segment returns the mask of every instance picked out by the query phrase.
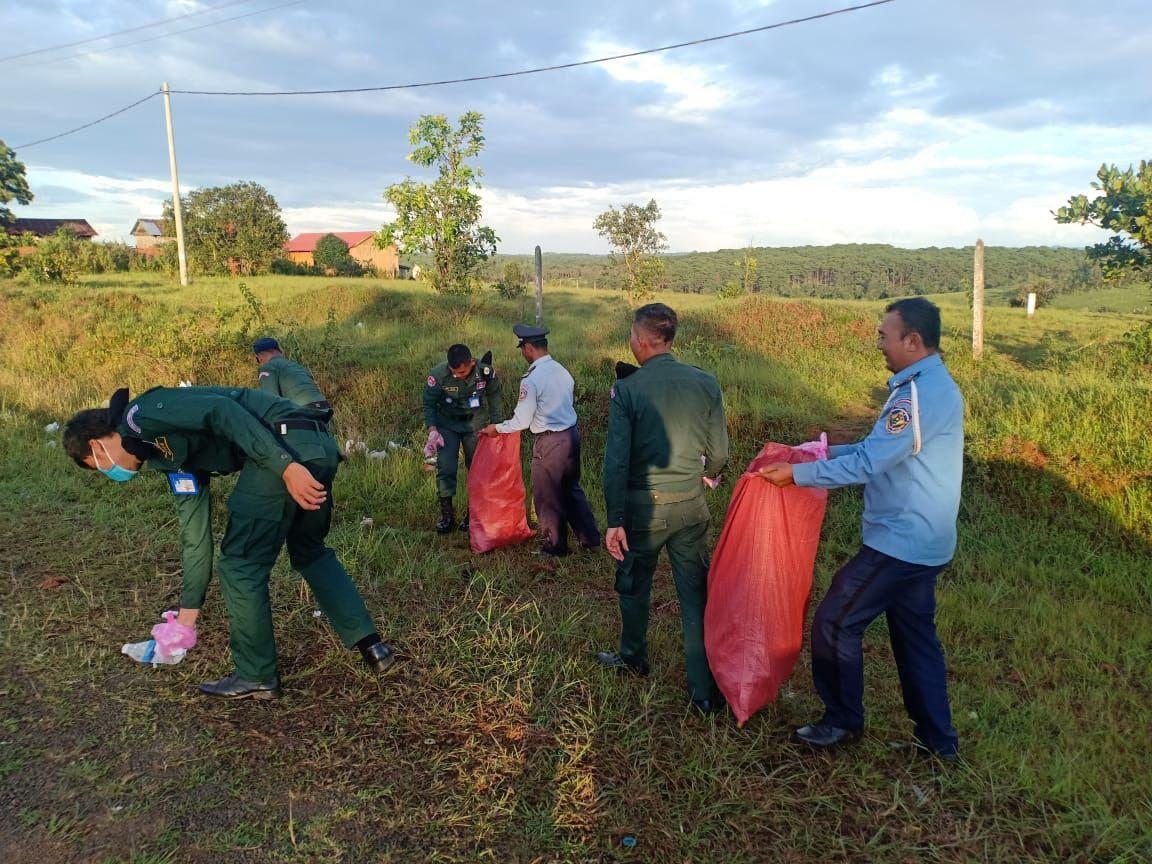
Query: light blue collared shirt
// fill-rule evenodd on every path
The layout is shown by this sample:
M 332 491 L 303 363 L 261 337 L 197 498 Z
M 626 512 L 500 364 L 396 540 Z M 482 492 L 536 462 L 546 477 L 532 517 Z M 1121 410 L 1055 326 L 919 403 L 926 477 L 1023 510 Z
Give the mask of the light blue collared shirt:
M 521 379 L 517 405 L 511 419 L 496 425 L 498 433 L 506 433 L 527 429 L 534 433 L 549 431 L 562 431 L 576 424 L 577 416 L 573 401 L 574 381 L 569 372 L 548 354 L 536 360 Z
M 963 467 L 963 397 L 938 354 L 932 354 L 892 376 L 888 382 L 890 395 L 875 426 L 864 440 L 856 444 L 831 447 L 829 460 L 794 465 L 793 475 L 796 485 L 829 488 L 864 484 L 863 545 L 903 561 L 928 566 L 948 564 L 955 552 Z

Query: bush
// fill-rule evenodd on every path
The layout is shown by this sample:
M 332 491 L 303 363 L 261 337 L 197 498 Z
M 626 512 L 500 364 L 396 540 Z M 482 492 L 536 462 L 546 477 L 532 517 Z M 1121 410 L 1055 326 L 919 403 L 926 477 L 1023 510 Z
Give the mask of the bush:
M 79 247 L 83 244 L 77 238 L 75 231 L 71 226 L 66 225 L 59 228 L 56 233 L 42 240 L 38 245 L 36 251 L 25 259 L 24 270 L 33 281 L 41 283 L 60 284 L 75 284 L 81 271 L 80 266 L 83 254 Z
M 317 272 L 316 268 L 298 263 L 287 258 L 277 258 L 272 260 L 270 267 L 270 273 L 277 275 L 289 275 L 293 276 L 310 275 L 315 275 Z
M 1017 308 L 1026 308 L 1028 293 L 1036 292 L 1036 307 L 1039 308 L 1050 305 L 1055 296 L 1055 288 L 1049 280 L 1040 278 L 1032 280 L 1019 286 L 1015 295 L 1010 301 L 1011 306 Z
M 350 254 L 347 244 L 335 234 L 329 233 L 320 238 L 313 252 L 313 258 L 315 266 L 320 272 L 326 275 L 355 276 L 363 272 L 359 264 Z
M 522 296 L 527 292 L 528 275 L 525 269 L 519 262 L 509 261 L 504 265 L 500 280 L 494 284 L 494 288 L 502 297 L 510 299 Z

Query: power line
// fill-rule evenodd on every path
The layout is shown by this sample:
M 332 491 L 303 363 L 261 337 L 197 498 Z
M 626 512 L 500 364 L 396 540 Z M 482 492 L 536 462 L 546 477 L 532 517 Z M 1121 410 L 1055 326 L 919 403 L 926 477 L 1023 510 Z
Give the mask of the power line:
M 90 122 L 58 134 L 19 146 L 13 149 L 21 150 L 58 139 L 86 129 L 113 118 L 130 110 L 142 104 L 159 95 L 161 91 L 157 90 L 138 100 L 124 107 Z
M 24 65 L 28 67 L 57 63 L 92 55 L 116 50 L 159 40 L 173 36 L 200 30 L 230 22 L 264 14 L 277 10 L 307 2 L 307 0 L 291 0 L 284 3 L 194 26 L 164 33 L 159 35 L 65 56 L 38 61 Z
M 745 30 L 648 49 L 569 63 L 503 73 L 435 81 L 373 87 L 299 91 L 217 91 L 171 90 L 174 94 L 218 96 L 265 96 L 318 95 L 375 92 L 428 87 L 514 77 L 579 67 L 662 52 L 729 39 L 827 18 L 887 4 L 895 0 L 875 0 L 871 2 Z M 90 122 L 66 131 L 16 147 L 20 150 L 59 139 L 91 127 L 120 115 L 159 95 L 161 91 L 156 91 L 120 109 Z M 284 5 L 294 5 L 305 0 L 294 0 Z
M 251 2 L 253 0 L 231 0 L 229 2 L 165 19 L 161 19 L 129 28 L 79 40 L 24 52 L 17 54 L 0 57 L 0 63 L 86 44 L 116 37 L 185 19 L 202 15 L 240 4 Z
M 875 0 L 870 2 L 745 30 L 687 41 L 659 47 L 586 60 L 516 71 L 415 83 L 367 87 L 314 90 L 278 91 L 229 91 L 171 90 L 173 94 L 217 96 L 280 96 L 344 94 L 389 91 L 430 87 L 515 77 L 574 68 L 657 53 L 749 35 L 858 11 L 891 3 L 895 0 Z

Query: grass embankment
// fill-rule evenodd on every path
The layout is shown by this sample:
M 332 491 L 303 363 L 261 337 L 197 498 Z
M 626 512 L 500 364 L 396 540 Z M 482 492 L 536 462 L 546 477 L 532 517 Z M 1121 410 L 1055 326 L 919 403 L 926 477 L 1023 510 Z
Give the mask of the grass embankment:
M 1029 323 L 1019 310 L 989 310 L 989 354 L 978 368 L 967 358 L 964 298 L 944 297 L 948 361 L 968 401 L 968 464 L 957 561 L 941 583 L 939 616 L 965 764 L 947 771 L 891 745 L 910 737 L 882 621 L 867 635 L 869 734 L 858 748 L 834 757 L 809 755 L 787 743 L 787 730 L 818 712 L 805 656 L 780 701 L 739 731 L 730 716 L 702 720 L 686 709 L 674 591 L 662 570 L 653 610 L 653 677 L 621 681 L 592 667 L 591 652 L 612 645 L 618 630 L 610 560 L 601 552 L 544 564 L 523 548 L 473 558 L 463 536 L 435 537 L 432 480 L 421 468 L 421 382 L 450 341 L 495 350 L 498 370 L 513 382 L 521 371 L 509 325 L 531 317 L 531 302 L 435 298 L 410 283 L 291 279 L 249 280 L 255 303 L 227 280 L 201 281 L 190 291 L 143 279 L 97 280 L 53 293 L 0 285 L 0 649 L 0 856 L 5 862 L 438 861 L 1142 861 L 1152 857 L 1152 597 L 1148 580 L 1152 530 L 1152 414 L 1147 369 L 1126 371 L 1114 348 L 1100 346 L 1141 322 L 1137 317 L 1045 310 Z M 409 656 L 383 684 L 358 669 L 282 560 L 272 592 L 287 697 L 277 704 L 216 704 L 195 695 L 195 683 L 228 672 L 225 611 L 214 587 L 201 622 L 201 644 L 179 668 L 144 670 L 117 653 L 122 642 L 137 640 L 179 594 L 176 522 L 162 478 L 141 477 L 123 488 L 71 467 L 42 427 L 127 385 L 254 381 L 246 340 L 258 331 L 279 334 L 312 366 L 337 407 L 337 434 L 383 450 L 391 440 L 408 447 L 382 460 L 352 459 L 340 472 L 333 543 L 358 581 L 384 632 Z M 882 398 L 883 365 L 871 342 L 879 304 L 727 301 L 677 295 L 664 298 L 682 313 L 681 355 L 717 373 L 725 391 L 738 467 L 767 439 L 795 442 L 827 427 L 845 438 L 866 429 Z M 618 295 L 585 291 L 548 295 L 554 354 L 573 371 L 586 442 L 585 485 L 602 518 L 599 477 L 612 363 L 626 357 L 627 310 Z M 817 593 L 858 543 L 860 496 L 852 491 L 833 494 L 817 569 Z M 711 500 L 718 532 L 736 470 Z

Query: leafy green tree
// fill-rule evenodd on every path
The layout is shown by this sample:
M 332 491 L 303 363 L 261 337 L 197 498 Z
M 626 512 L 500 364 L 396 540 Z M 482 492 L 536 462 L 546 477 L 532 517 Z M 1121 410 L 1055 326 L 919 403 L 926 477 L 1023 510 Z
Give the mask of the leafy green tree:
M 467 162 L 483 150 L 482 115 L 477 112 L 465 112 L 455 129 L 444 115 L 423 115 L 411 128 L 408 139 L 414 148 L 407 158 L 419 166 L 437 170 L 437 178 L 428 184 L 408 178 L 387 188 L 383 196 L 396 210 L 396 219 L 382 227 L 374 242 L 382 249 L 394 243 L 404 255 L 430 255 L 433 264 L 427 271 L 434 290 L 444 293 L 469 293 L 473 286 L 473 275 L 478 267 L 495 253 L 498 238 L 492 229 L 479 225 L 483 210 L 478 193 L 482 172 Z
M 267 271 L 289 237 L 277 200 L 259 183 L 244 181 L 224 186 L 198 189 L 182 197 L 183 217 L 186 249 L 190 265 L 199 273 L 254 275 Z M 169 222 L 172 218 L 171 200 L 164 204 L 164 219 Z
M 0 231 L 6 229 L 12 222 L 14 217 L 5 205 L 14 200 L 21 205 L 28 205 L 34 197 L 27 183 L 25 165 L 16 159 L 16 153 L 0 138 Z
M 1057 293 L 1052 282 L 1045 278 L 1035 278 L 1021 284 L 1009 302 L 1010 307 L 1023 308 L 1027 306 L 1027 298 L 1030 293 L 1036 293 L 1036 307 L 1040 308 L 1050 305 Z
M 526 268 L 518 261 L 512 260 L 506 262 L 503 267 L 500 280 L 494 286 L 500 295 L 509 299 L 522 296 L 527 292 L 528 276 Z
M 34 253 L 27 258 L 24 267 L 25 271 L 33 281 L 44 283 L 69 285 L 77 283 L 81 268 L 82 257 L 80 247 L 83 241 L 78 240 L 74 227 L 64 224 L 54 234 L 41 240 Z
M 1141 160 L 1137 171 L 1130 166 L 1125 172 L 1112 165 L 1102 164 L 1097 173 L 1097 180 L 1092 182 L 1092 188 L 1103 193 L 1090 200 L 1086 195 L 1074 196 L 1054 213 L 1056 221 L 1063 224 L 1093 224 L 1115 234 L 1106 242 L 1087 248 L 1089 259 L 1098 261 L 1106 277 L 1112 278 L 1126 271 L 1141 271 L 1152 268 L 1152 163 Z
M 594 229 L 609 242 L 612 248 L 611 259 L 623 273 L 628 292 L 635 303 L 649 298 L 656 287 L 663 283 L 665 271 L 663 264 L 655 255 L 667 248 L 666 237 L 655 227 L 661 216 L 656 200 L 650 200 L 646 206 L 629 203 L 618 209 L 614 206 L 597 216 L 593 224 Z
M 343 276 L 359 275 L 361 271 L 359 264 L 350 254 L 348 245 L 337 235 L 330 233 L 323 236 L 317 243 L 313 252 L 313 260 L 315 265 L 326 273 L 330 272 Z

